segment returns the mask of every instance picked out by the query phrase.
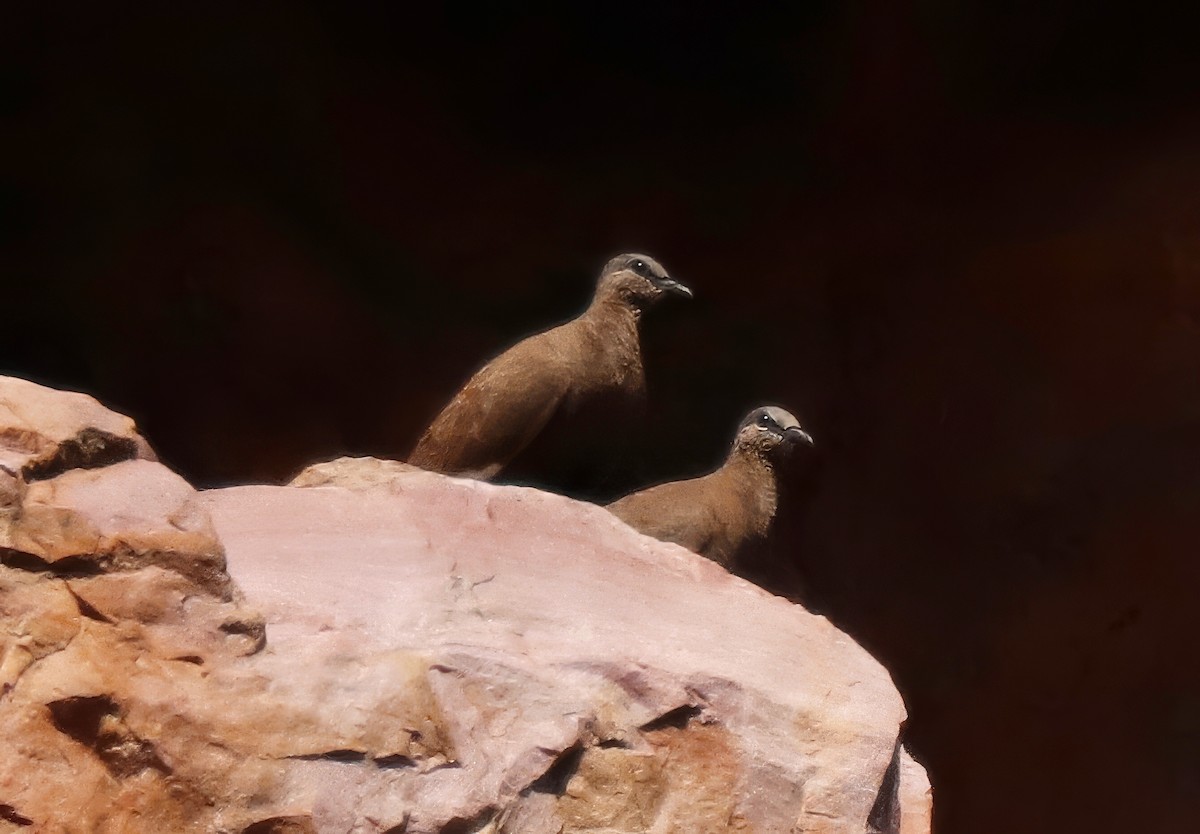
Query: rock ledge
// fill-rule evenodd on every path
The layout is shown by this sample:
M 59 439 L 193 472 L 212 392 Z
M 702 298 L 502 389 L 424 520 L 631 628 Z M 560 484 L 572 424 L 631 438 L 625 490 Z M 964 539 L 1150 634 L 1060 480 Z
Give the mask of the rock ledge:
M 95 416 L 97 426 L 123 425 L 136 453 L 94 468 L 30 469 L 26 439 L 7 447 L 9 490 L 0 494 L 0 694 L 0 830 L 135 832 L 547 832 L 928 832 L 929 782 L 898 744 L 904 708 L 885 670 L 826 621 L 744 582 L 692 553 L 639 535 L 600 508 L 534 490 L 453 479 L 371 459 L 334 461 L 302 474 L 292 487 L 249 486 L 199 493 L 155 461 L 124 417 Z M 45 414 L 79 407 L 77 396 L 3 382 L 0 398 L 27 390 Z M 75 437 L 88 428 L 41 428 L 0 414 L 0 438 Z

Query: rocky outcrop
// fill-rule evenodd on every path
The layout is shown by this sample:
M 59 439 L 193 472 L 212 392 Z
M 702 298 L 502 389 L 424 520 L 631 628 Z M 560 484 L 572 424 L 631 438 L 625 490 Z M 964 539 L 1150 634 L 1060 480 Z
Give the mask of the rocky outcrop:
M 57 391 L 19 378 L 0 376 L 0 471 L 10 485 L 16 476 L 25 481 L 39 480 L 76 468 L 92 468 L 134 458 L 156 460 L 153 451 L 137 431 L 132 419 L 109 410 L 91 397 L 81 393 Z
M 224 552 L 205 509 L 188 483 L 155 461 L 130 420 L 102 409 L 92 398 L 50 391 L 21 380 L 0 380 L 3 473 L 10 487 L 0 497 L 0 738 L 0 820 L 12 828 L 39 831 L 183 831 L 211 817 L 213 803 L 233 804 L 246 779 L 223 765 L 213 737 L 187 704 L 219 704 L 219 693 L 209 675 L 224 662 L 258 652 L 265 638 L 262 620 L 246 609 L 225 568 Z
M 827 621 L 768 594 L 687 551 L 640 536 L 601 508 L 534 490 L 453 479 L 369 459 L 313 467 L 287 487 L 249 486 L 198 493 L 159 463 L 131 458 L 38 479 L 21 466 L 6 469 L 0 579 L 0 830 L 134 832 L 646 832 L 927 832 L 928 780 L 898 743 L 904 708 L 885 670 Z M 56 393 L 36 390 L 52 410 Z M 128 425 L 134 450 L 147 448 Z

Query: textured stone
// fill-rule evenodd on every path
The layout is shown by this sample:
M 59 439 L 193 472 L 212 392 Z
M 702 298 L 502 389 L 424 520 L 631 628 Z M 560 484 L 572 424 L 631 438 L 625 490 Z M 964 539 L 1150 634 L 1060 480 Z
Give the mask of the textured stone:
M 200 494 L 158 463 L 135 459 L 38 478 L 17 467 L 0 483 L 5 537 L 0 558 L 0 826 L 42 832 L 140 832 L 523 834 L 586 832 L 927 832 L 928 780 L 897 744 L 905 709 L 886 672 L 851 640 L 828 623 L 684 550 L 641 536 L 601 508 L 533 490 L 458 480 L 370 459 L 346 459 L 312 468 L 296 480 L 310 487 L 239 487 Z
M 291 686 L 293 706 L 320 697 L 329 717 L 291 739 L 292 784 L 304 784 L 317 830 L 342 831 L 371 816 L 383 830 L 406 819 L 409 831 L 478 830 L 511 831 L 898 831 L 902 814 L 896 740 L 904 709 L 885 672 L 833 626 L 681 549 L 640 536 L 599 508 L 528 489 L 499 487 L 350 460 L 340 464 L 358 489 L 242 487 L 206 494 L 239 584 L 268 618 L 273 655 L 292 658 L 274 670 L 275 687 Z M 376 698 L 384 691 L 415 693 L 379 714 Z M 381 770 L 380 761 L 404 761 L 403 769 Z M 341 722 L 344 715 L 360 716 L 352 727 Z
M 404 462 L 378 459 L 373 457 L 343 457 L 308 466 L 290 481 L 290 485 L 300 487 L 327 486 L 341 486 L 352 489 L 367 489 L 387 486 L 396 482 L 399 477 L 424 470 Z
M 899 794 L 902 813 L 900 824 L 900 834 L 927 834 L 932 830 L 933 794 L 925 769 L 910 756 L 907 751 L 902 750 L 899 759 L 899 773 L 900 783 Z
M 26 489 L 20 514 L 10 525 L 6 543 L 26 567 L 37 564 L 63 572 L 129 571 L 150 565 L 183 573 L 193 582 L 203 585 L 212 593 L 228 597 L 230 579 L 225 571 L 223 551 L 205 511 L 195 503 L 193 487 L 159 463 L 133 459 L 95 470 L 74 470 L 49 480 L 35 482 Z
M 41 832 L 134 832 L 198 830 L 195 822 L 212 816 L 214 802 L 238 807 L 233 798 L 270 767 L 236 762 L 217 737 L 185 708 L 190 701 L 210 701 L 230 708 L 226 697 L 254 698 L 253 688 L 226 689 L 212 672 L 226 662 L 257 652 L 263 644 L 263 621 L 240 604 L 240 597 L 225 573 L 223 551 L 191 487 L 157 463 L 136 460 L 94 470 L 75 470 L 28 486 L 13 525 L 12 546 L 0 550 L 0 735 L 7 741 L 0 759 L 0 801 L 6 821 Z
M 74 468 L 91 468 L 133 458 L 156 459 L 149 445 L 138 433 L 133 420 L 108 409 L 91 397 L 81 393 L 60 391 L 15 377 L 0 377 L 0 470 L 32 480 L 49 477 Z M 0 501 L 4 493 L 0 487 Z

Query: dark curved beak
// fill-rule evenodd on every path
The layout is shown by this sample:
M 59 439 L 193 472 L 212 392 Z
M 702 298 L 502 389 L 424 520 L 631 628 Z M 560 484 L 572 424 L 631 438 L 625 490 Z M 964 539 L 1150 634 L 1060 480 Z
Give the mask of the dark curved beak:
M 693 292 L 686 286 L 670 278 L 666 278 L 655 282 L 657 286 L 665 291 L 680 295 L 689 299 L 694 297 Z
M 815 446 L 815 442 L 811 435 L 798 427 L 791 427 L 785 430 L 785 438 L 794 443 L 802 443 L 811 447 Z

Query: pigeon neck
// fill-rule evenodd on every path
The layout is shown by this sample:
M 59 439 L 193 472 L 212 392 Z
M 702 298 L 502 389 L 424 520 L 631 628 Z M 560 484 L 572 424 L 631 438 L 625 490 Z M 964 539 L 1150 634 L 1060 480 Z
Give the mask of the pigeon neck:
M 603 319 L 607 321 L 623 322 L 636 327 L 640 319 L 641 310 L 620 292 L 611 288 L 602 286 L 597 291 L 592 302 L 584 314 L 589 319 Z
M 742 469 L 758 469 L 774 475 L 774 465 L 763 450 L 747 444 L 735 443 L 732 448 L 724 466 Z
M 774 516 L 777 504 L 778 491 L 774 466 L 761 450 L 736 444 L 719 472 L 730 484 L 731 490 L 741 495 L 744 503 L 755 508 L 753 512 L 762 525 L 767 525 Z

